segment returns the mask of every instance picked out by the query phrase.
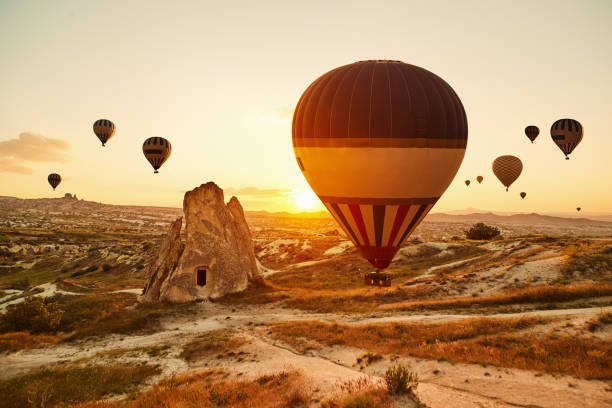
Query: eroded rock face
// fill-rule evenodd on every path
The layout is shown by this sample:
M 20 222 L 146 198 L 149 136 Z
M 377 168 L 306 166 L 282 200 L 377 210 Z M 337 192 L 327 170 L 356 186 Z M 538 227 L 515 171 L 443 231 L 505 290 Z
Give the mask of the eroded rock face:
M 181 218 L 176 220 L 162 244 L 158 254 L 151 264 L 148 274 L 149 278 L 141 298 L 144 302 L 162 300 L 174 302 L 188 302 L 198 299 L 219 297 L 226 294 L 245 290 L 250 280 L 257 276 L 258 270 L 249 228 L 239 201 L 234 197 L 225 205 L 223 192 L 215 183 L 209 182 L 185 194 L 183 206 L 186 226 L 184 244 L 180 236 Z

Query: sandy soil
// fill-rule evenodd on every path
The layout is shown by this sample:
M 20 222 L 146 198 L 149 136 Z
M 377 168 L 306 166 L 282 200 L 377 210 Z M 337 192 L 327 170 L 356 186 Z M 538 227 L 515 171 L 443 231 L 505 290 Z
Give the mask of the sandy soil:
M 162 369 L 162 374 L 151 381 L 177 373 L 213 366 L 222 367 L 238 376 L 252 377 L 294 368 L 299 369 L 310 379 L 315 395 L 324 396 L 334 391 L 340 383 L 364 376 L 372 376 L 373 381 L 380 381 L 387 367 L 394 362 L 390 356 L 361 370 L 355 359 L 368 351 L 336 346 L 300 353 L 267 337 L 262 331 L 252 328 L 262 324 L 278 321 L 315 319 L 344 322 L 350 324 L 404 322 L 435 322 L 456 320 L 480 316 L 452 315 L 400 315 L 376 317 L 363 317 L 336 315 L 319 315 L 269 307 L 250 307 L 234 312 L 228 307 L 213 303 L 203 302 L 196 318 L 192 317 L 168 318 L 162 322 L 162 331 L 145 335 L 113 335 L 103 338 L 56 345 L 45 348 L 0 355 L 0 365 L 5 368 L 0 373 L 0 378 L 9 378 L 39 367 L 83 358 L 108 362 L 107 351 L 121 349 L 134 351 L 120 357 L 119 361 L 152 361 L 142 348 L 165 345 L 169 347 L 167 353 L 155 357 L 155 361 Z M 606 383 L 599 381 L 587 381 L 565 376 L 539 375 L 529 371 L 415 359 L 401 359 L 419 374 L 418 396 L 431 408 L 464 407 L 599 407 L 612 406 L 612 395 Z M 182 345 L 205 332 L 224 328 L 234 328 L 248 340 L 240 349 L 245 357 L 239 361 L 235 359 L 220 359 L 216 356 L 189 364 L 179 357 Z M 537 311 L 512 315 L 504 314 L 499 317 L 537 316 L 556 317 L 555 327 L 563 328 L 569 322 L 568 330 L 583 324 L 589 319 L 603 312 L 612 311 L 612 307 L 599 308 Z M 398 406 L 412 406 L 408 400 Z M 547 325 L 547 330 L 555 328 Z

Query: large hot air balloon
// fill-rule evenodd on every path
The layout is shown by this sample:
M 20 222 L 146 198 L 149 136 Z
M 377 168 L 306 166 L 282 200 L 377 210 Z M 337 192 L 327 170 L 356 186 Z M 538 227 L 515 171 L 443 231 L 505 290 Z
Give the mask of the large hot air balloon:
M 583 136 L 583 127 L 578 121 L 571 119 L 559 119 L 551 127 L 551 136 L 553 140 L 566 156 L 566 160 L 570 160 L 568 156 L 582 140 Z
M 452 181 L 463 159 L 467 142 L 467 120 L 462 103 L 451 87 L 439 77 L 425 69 L 399 61 L 369 60 L 342 66 L 323 75 L 313 82 L 302 95 L 295 109 L 292 125 L 292 140 L 297 163 L 308 183 L 365 258 L 377 269 L 387 268 L 402 243 L 420 223 Z
M 61 177 L 59 174 L 55 173 L 52 173 L 48 175 L 48 180 L 49 184 L 53 187 L 53 191 L 61 182 Z
M 520 195 L 523 200 L 526 196 L 526 193 L 525 192 L 521 192 Z
M 172 151 L 172 147 L 169 141 L 161 137 L 151 137 L 146 140 L 143 144 L 143 153 L 154 169 L 154 173 L 158 173 L 158 170 L 170 156 Z
M 471 182 L 469 181 L 471 180 L 465 180 L 466 187 L 467 186 L 469 186 Z
M 531 142 L 532 144 L 539 134 L 539 128 L 536 126 L 532 125 L 525 127 L 525 133 Z
M 94 122 L 93 126 L 93 130 L 96 135 L 102 143 L 102 146 L 105 146 L 105 144 L 115 133 L 116 129 L 115 125 L 112 121 L 105 119 L 101 119 Z
M 520 159 L 514 156 L 509 155 L 505 155 L 497 158 L 493 161 L 492 168 L 494 173 L 506 188 L 506 191 L 508 191 L 509 186 L 518 178 L 522 171 L 523 167 L 522 163 Z
M 483 176 L 477 176 L 476 179 L 479 184 L 483 181 Z

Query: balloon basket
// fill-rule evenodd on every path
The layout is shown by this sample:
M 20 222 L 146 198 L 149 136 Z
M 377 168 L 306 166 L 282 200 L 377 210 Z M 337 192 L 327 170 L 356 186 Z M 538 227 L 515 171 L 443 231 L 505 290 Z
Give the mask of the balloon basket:
M 364 275 L 364 282 L 366 285 L 375 286 L 387 287 L 391 286 L 391 275 L 387 273 L 383 273 L 378 271 L 374 272 L 371 272 Z

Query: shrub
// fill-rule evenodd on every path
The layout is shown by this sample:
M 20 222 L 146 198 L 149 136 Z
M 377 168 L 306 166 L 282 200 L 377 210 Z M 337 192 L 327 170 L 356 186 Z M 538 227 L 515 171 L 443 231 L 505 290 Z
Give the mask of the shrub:
M 113 267 L 113 266 L 107 263 L 104 263 L 102 266 L 103 271 L 106 272 L 112 269 Z
M 47 299 L 37 298 L 27 298 L 24 302 L 9 306 L 6 313 L 0 316 L 0 329 L 3 332 L 27 331 L 31 333 L 48 332 L 53 332 L 57 330 L 60 324 L 64 311 L 58 308 L 57 303 L 48 301 Z
M 488 240 L 500 235 L 500 231 L 497 227 L 489 226 L 483 223 L 474 224 L 470 230 L 465 231 L 466 236 L 468 239 L 479 240 Z
M 11 282 L 9 286 L 9 289 L 21 290 L 25 290 L 29 288 L 30 287 L 30 283 L 28 277 Z
M 390 394 L 404 394 L 410 392 L 411 394 L 418 384 L 418 375 L 410 370 L 402 364 L 398 364 L 388 368 L 385 374 L 385 381 Z

